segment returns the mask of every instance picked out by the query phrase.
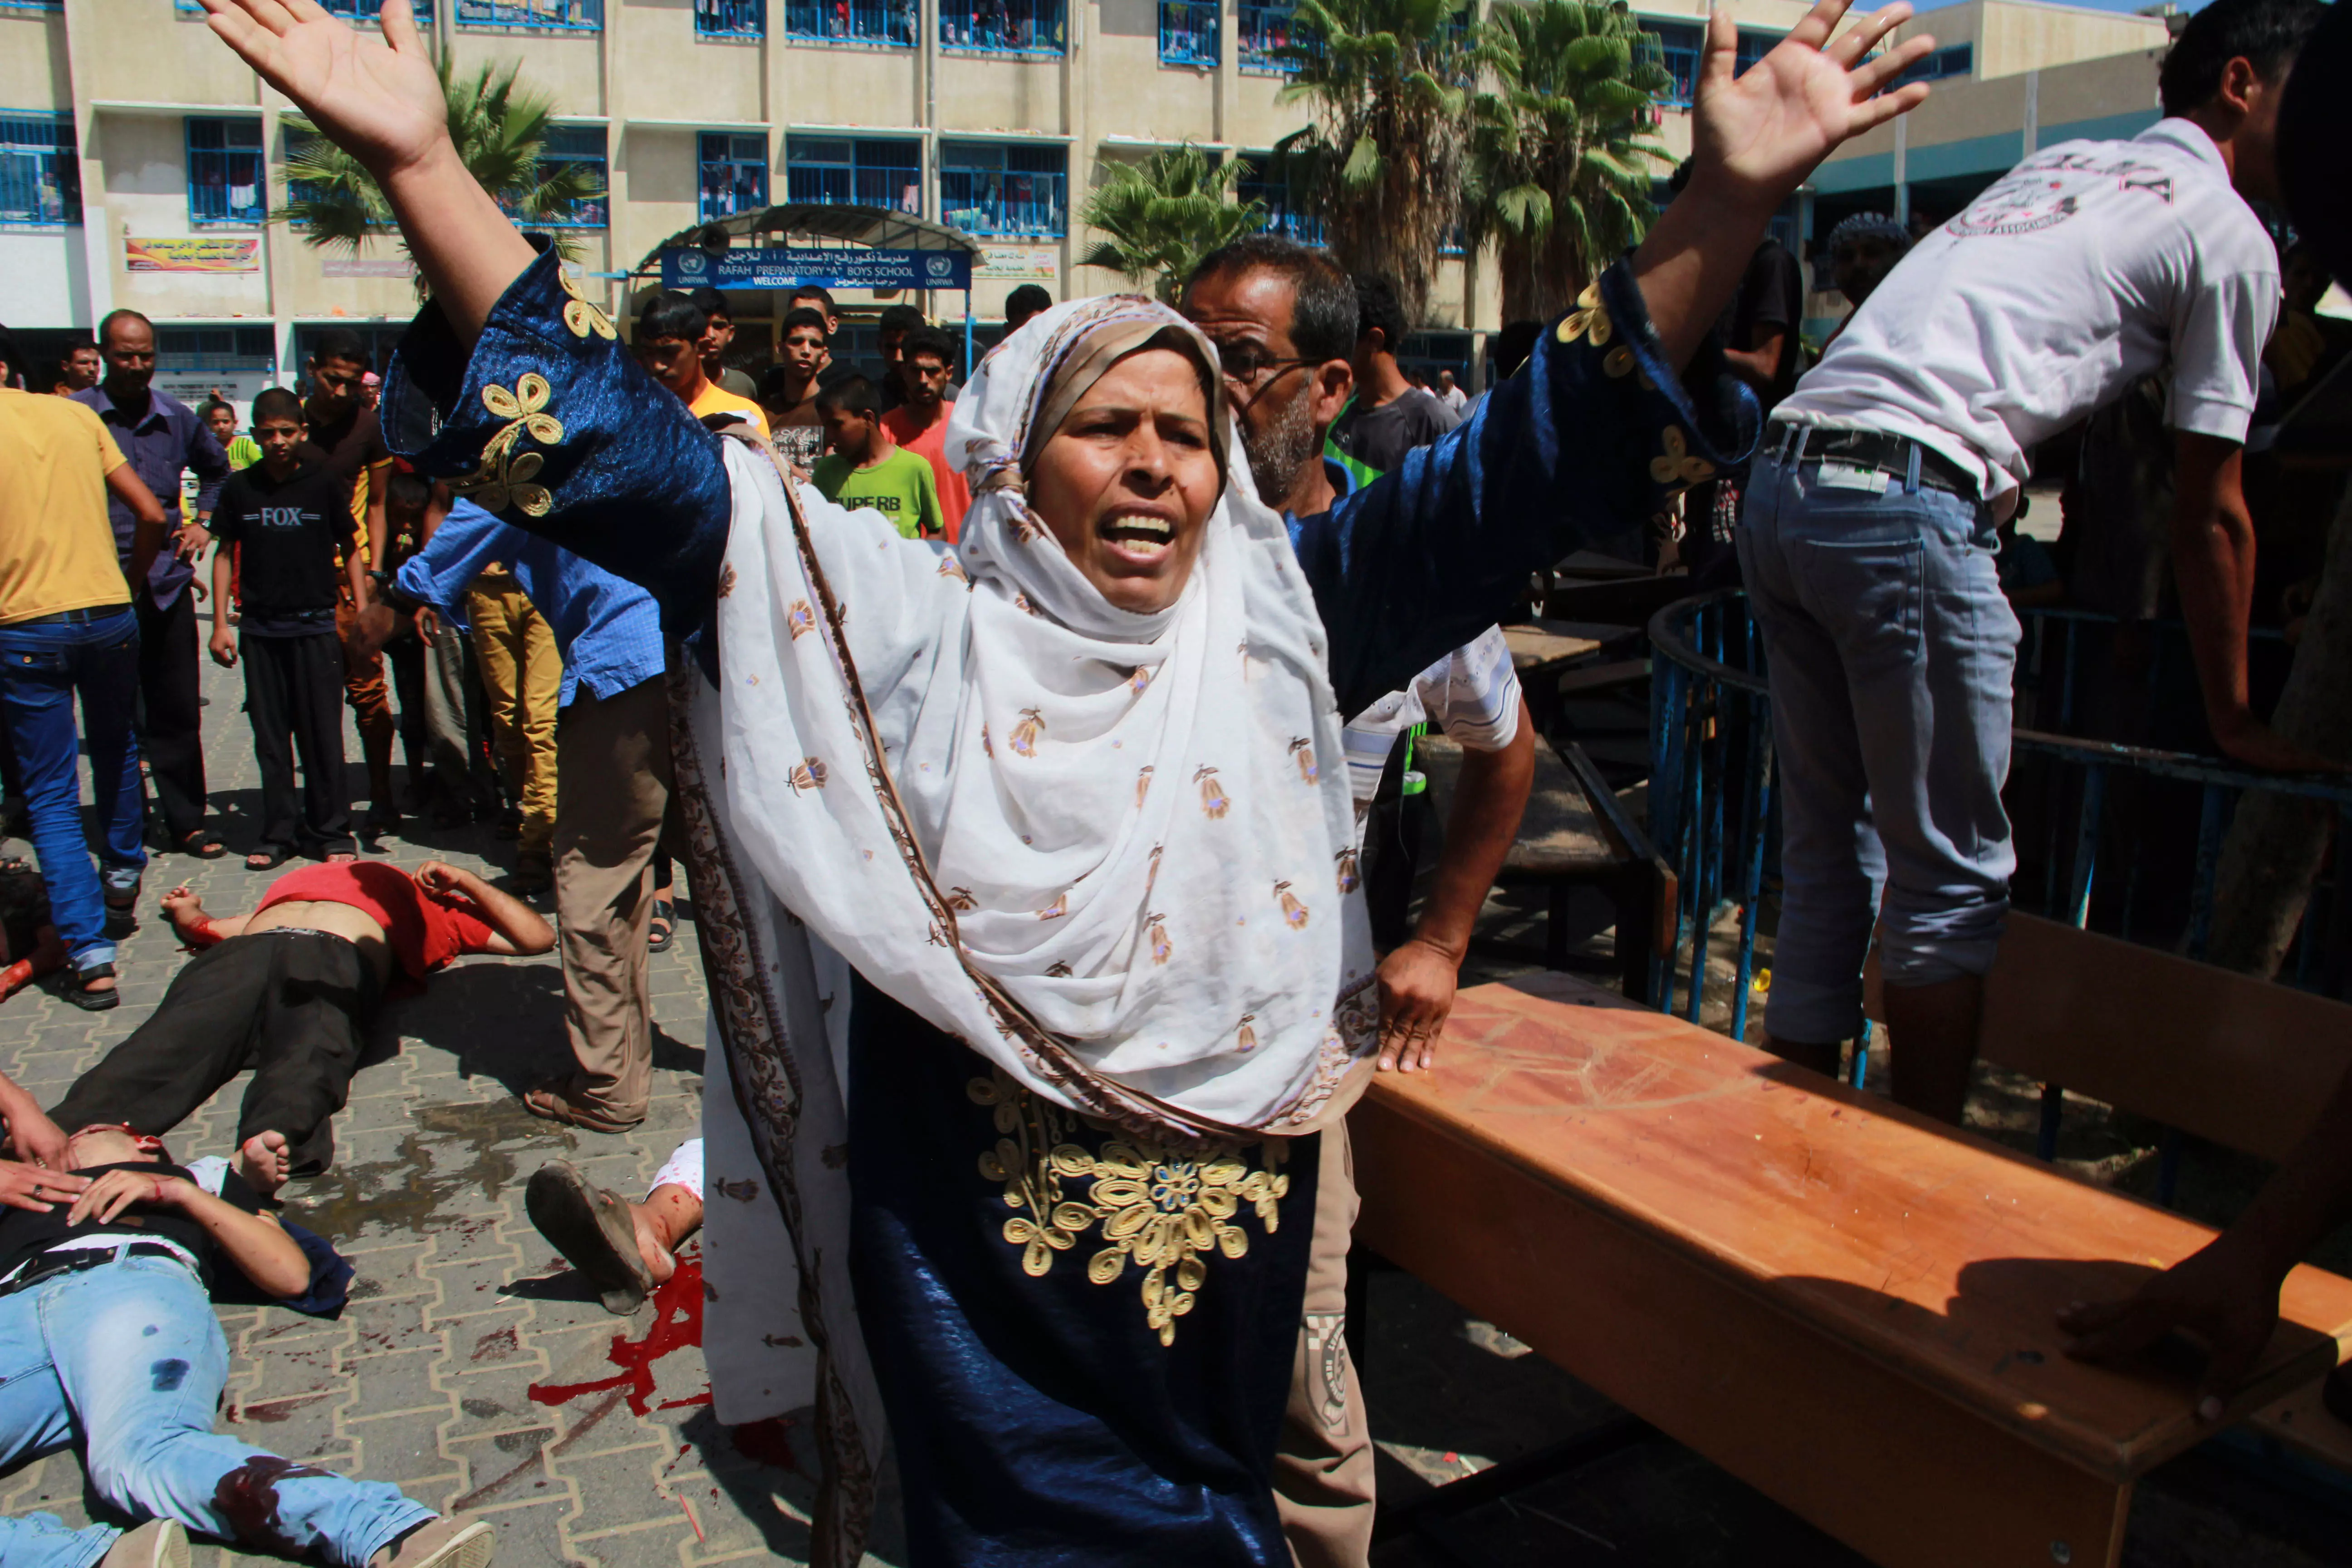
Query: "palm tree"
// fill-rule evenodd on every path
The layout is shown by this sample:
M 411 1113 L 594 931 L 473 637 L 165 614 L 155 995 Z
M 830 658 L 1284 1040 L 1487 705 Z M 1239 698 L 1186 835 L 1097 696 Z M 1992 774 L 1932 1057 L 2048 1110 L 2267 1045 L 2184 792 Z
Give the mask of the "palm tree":
M 1442 248 L 1459 230 L 1470 83 L 1483 61 L 1483 44 L 1465 18 L 1464 0 L 1297 0 L 1290 43 L 1276 52 L 1296 73 L 1276 101 L 1312 103 L 1315 122 L 1276 144 L 1277 160 L 1297 207 L 1320 216 L 1332 251 L 1351 269 L 1383 274 L 1392 281 L 1411 319 L 1423 317 Z
M 1220 164 L 1210 153 L 1189 142 L 1155 152 L 1139 163 L 1108 161 L 1102 164 L 1103 181 L 1089 198 L 1082 215 L 1086 224 L 1106 235 L 1081 256 L 1080 264 L 1115 271 L 1139 284 L 1150 282 L 1160 298 L 1170 302 L 1200 259 L 1213 249 L 1265 227 L 1268 211 L 1263 202 L 1233 199 L 1246 166 L 1237 161 Z
M 602 178 L 577 164 L 548 162 L 543 155 L 555 107 L 552 98 L 520 82 L 518 64 L 483 65 L 465 82 L 453 81 L 451 63 L 446 56 L 437 62 L 451 137 L 467 169 L 520 225 L 564 223 L 605 193 Z M 396 232 L 388 205 L 374 180 L 357 161 L 303 121 L 296 121 L 299 142 L 289 150 L 282 217 L 303 230 L 305 242 L 314 248 L 356 252 L 365 237 Z M 559 234 L 555 245 L 568 258 L 575 253 L 576 244 Z
M 1655 214 L 1649 195 L 1653 167 L 1671 161 L 1665 149 L 1646 137 L 1654 99 L 1672 86 L 1655 42 L 1622 7 L 1587 0 L 1529 0 L 1496 5 L 1486 26 L 1486 52 L 1496 85 L 1472 102 L 1465 226 L 1473 240 L 1496 245 L 1507 319 L 1549 319 L 1564 311 L 1605 263 L 1639 241 Z

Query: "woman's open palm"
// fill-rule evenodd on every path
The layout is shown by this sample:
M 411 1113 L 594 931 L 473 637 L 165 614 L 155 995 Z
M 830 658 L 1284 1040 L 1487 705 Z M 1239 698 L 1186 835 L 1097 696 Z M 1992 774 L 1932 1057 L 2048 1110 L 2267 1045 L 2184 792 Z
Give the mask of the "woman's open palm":
M 1934 48 L 1932 37 L 1915 37 L 1871 59 L 1868 52 L 1913 12 L 1909 4 L 1895 4 L 1873 13 L 1838 37 L 1832 35 L 1852 0 L 1821 0 L 1792 31 L 1744 75 L 1734 75 L 1738 34 L 1727 12 L 1718 8 L 1711 16 L 1696 98 L 1694 132 L 1699 165 L 1713 164 L 1745 194 L 1778 201 L 1840 143 L 1917 105 L 1928 93 L 1923 82 L 1878 95 L 1913 62 Z
M 383 0 L 380 37 L 355 28 L 324 11 L 314 0 L 201 0 L 210 16 L 209 26 L 264 79 L 294 102 L 328 137 L 376 174 L 414 164 L 447 142 L 447 111 L 437 75 L 415 27 L 408 0 Z

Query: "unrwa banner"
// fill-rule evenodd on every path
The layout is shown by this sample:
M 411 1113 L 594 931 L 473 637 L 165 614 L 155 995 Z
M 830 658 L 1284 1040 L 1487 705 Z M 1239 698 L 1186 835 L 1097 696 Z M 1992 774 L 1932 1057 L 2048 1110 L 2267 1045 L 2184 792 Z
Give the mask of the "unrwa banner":
M 260 270 L 260 239 L 257 237 L 142 237 L 126 236 L 125 269 L 129 272 L 255 273 Z
M 665 288 L 781 289 L 813 286 L 833 289 L 970 289 L 971 280 L 971 257 L 962 251 L 782 247 L 740 248 L 715 254 L 690 247 L 670 247 L 661 253 L 662 281 Z

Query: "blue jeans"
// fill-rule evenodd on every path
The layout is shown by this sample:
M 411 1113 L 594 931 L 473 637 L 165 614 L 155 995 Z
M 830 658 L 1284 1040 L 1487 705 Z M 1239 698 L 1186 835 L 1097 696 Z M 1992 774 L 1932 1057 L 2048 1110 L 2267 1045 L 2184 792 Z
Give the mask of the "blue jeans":
M 83 732 L 91 760 L 96 816 L 106 840 L 100 855 L 108 866 L 135 873 L 144 867 L 143 798 L 132 725 L 139 680 L 139 637 L 135 613 L 126 606 L 119 615 L 94 621 L 0 626 L 0 718 L 22 771 L 34 844 L 50 902 L 52 920 L 79 973 L 115 961 L 115 944 L 108 938 L 100 879 L 92 866 L 80 812 L 74 699 L 80 696 Z
M 1883 973 L 1889 984 L 1916 987 L 1989 971 L 2001 933 L 2015 858 L 2000 793 L 2010 764 L 2012 678 L 2021 627 L 1997 582 L 1994 523 L 1982 503 L 1894 477 L 1884 494 L 1820 485 L 1817 459 L 1786 464 L 1768 449 L 1753 468 L 1738 542 L 1746 584 L 1769 659 L 1782 823 L 1783 902 L 1766 1020 L 1769 1032 L 1787 1041 L 1832 1042 L 1855 1037 L 1861 1023 L 1862 970 L 1877 917 Z
M 257 1450 L 210 1430 L 227 1371 L 227 1346 L 205 1290 L 189 1268 L 170 1258 L 129 1258 L 0 1297 L 0 1467 L 12 1467 L 82 1440 L 90 1489 L 133 1518 L 172 1518 L 195 1531 L 289 1558 L 317 1551 L 341 1568 L 363 1568 L 374 1552 L 435 1513 L 386 1483 L 355 1481 Z M 105 1524 L 72 1531 L 51 1514 L 0 1521 L 0 1568 L 90 1568 L 121 1532 Z

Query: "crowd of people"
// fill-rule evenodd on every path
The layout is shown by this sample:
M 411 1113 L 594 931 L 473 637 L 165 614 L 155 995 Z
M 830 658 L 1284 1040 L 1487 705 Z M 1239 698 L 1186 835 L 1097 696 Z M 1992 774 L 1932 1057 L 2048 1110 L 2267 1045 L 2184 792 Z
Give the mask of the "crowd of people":
M 1431 1067 L 1472 931 L 1528 799 L 1538 738 L 1500 630 L 1533 569 L 1671 513 L 1690 570 L 1744 578 L 1770 650 L 1790 889 L 1768 1025 L 1775 1051 L 1829 1071 L 1858 1023 L 1863 952 L 1880 921 L 1898 1101 L 1957 1121 L 2011 863 L 2003 805 L 2018 592 L 2032 591 L 2010 504 L 2040 443 L 2169 365 L 2179 586 L 2217 743 L 2252 764 L 2308 763 L 2252 712 L 2243 668 L 2253 561 L 2237 472 L 2281 291 L 2279 261 L 2246 200 L 2276 196 L 2278 106 L 2315 0 L 2213 0 L 2165 61 L 2163 121 L 2134 141 L 2054 146 L 1929 235 L 1865 214 L 1828 235 L 1815 268 L 1855 309 L 1808 370 L 1801 265 L 1761 235 L 1766 218 L 1832 148 L 1925 98 L 1897 79 L 1931 40 L 1877 47 L 1909 12 L 1823 3 L 1746 75 L 1717 17 L 1676 200 L 1564 318 L 1497 334 L 1483 394 L 1407 371 L 1395 289 L 1296 241 L 1259 235 L 1202 258 L 1171 306 L 1014 291 L 1003 340 L 978 365 L 908 306 L 881 312 L 879 364 L 849 363 L 827 289 L 784 300 L 772 365 L 745 374 L 722 293 L 656 290 L 619 331 L 448 157 L 436 76 L 404 5 L 365 35 L 301 0 L 205 0 L 218 35 L 380 180 L 432 296 L 381 378 L 356 337 L 322 335 L 294 389 L 192 410 L 155 389 L 152 325 L 111 312 L 84 384 L 52 397 L 0 338 L 0 714 L 73 1005 L 115 1005 L 115 937 L 140 903 L 150 838 L 200 859 L 226 854 L 203 780 L 196 602 L 210 602 L 212 659 L 241 671 L 263 797 L 246 866 L 275 876 L 248 913 L 216 916 L 183 883 L 160 906 L 191 953 L 152 1015 L 46 1111 L 0 1077 L 0 1333 L 55 1374 L 0 1399 L 12 1457 L 83 1445 L 95 1488 L 137 1527 L 7 1521 L 0 1542 L 55 1568 L 184 1568 L 188 1531 L 362 1568 L 482 1568 L 491 1527 L 212 1435 L 226 1350 L 206 1299 L 234 1281 L 305 1311 L 336 1299 L 349 1267 L 273 1214 L 279 1188 L 320 1173 L 375 1009 L 464 954 L 560 955 L 571 1069 L 525 1092 L 530 1113 L 586 1134 L 627 1139 L 646 1118 L 653 1052 L 647 962 L 675 931 L 674 859 L 689 873 L 712 1005 L 700 1125 L 636 1199 L 558 1161 L 530 1180 L 529 1216 L 618 1313 L 635 1310 L 701 1233 L 715 1413 L 731 1426 L 815 1406 L 817 1551 L 856 1560 L 888 1434 L 913 1562 L 1368 1562 L 1373 1449 L 1342 1326 L 1355 1192 L 1345 1112 L 1371 1074 Z M 2210 1330 L 2224 1371 L 2285 1265 L 2352 1187 L 2352 1084 L 2313 1145 L 2239 1230 L 2126 1303 L 2075 1310 L 2086 1351 L 2130 1350 L 2178 1321 Z M 496 824 L 515 846 L 504 887 L 436 859 L 409 872 L 362 855 L 412 811 Z M 1398 826 L 1406 731 L 1439 729 L 1465 755 L 1436 864 L 1416 868 Z M 235 1148 L 181 1166 L 161 1140 L 247 1068 Z M 371 796 L 356 825 L 343 785 L 343 709 L 355 713 Z M 88 746 L 102 847 L 84 840 L 77 750 Z M 2318 327 L 2281 358 L 2308 380 L 2331 349 Z

